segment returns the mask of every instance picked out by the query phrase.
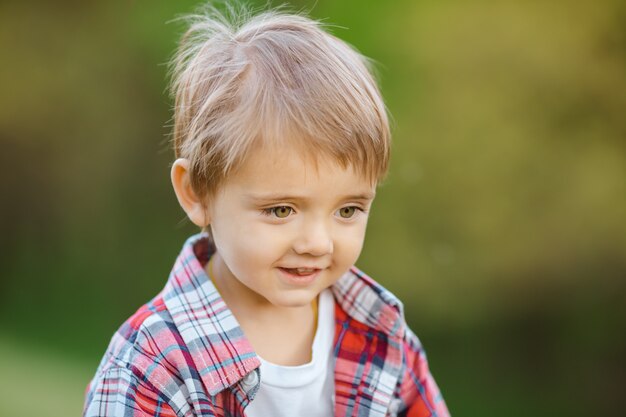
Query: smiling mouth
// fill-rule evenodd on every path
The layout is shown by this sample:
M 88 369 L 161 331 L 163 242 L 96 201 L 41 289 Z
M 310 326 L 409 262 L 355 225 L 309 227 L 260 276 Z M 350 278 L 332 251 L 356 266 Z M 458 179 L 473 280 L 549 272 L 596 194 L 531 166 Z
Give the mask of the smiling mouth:
M 279 268 L 282 270 L 292 275 L 301 276 L 308 276 L 317 272 L 321 270 L 317 268 Z

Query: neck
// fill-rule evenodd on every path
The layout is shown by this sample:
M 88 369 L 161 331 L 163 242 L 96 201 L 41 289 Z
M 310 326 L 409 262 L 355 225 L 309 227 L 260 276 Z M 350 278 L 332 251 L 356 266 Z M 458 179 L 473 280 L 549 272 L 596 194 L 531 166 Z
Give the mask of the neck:
M 245 335 L 252 345 L 259 356 L 268 361 L 279 365 L 292 366 L 301 365 L 307 363 L 311 360 L 311 348 L 317 326 L 317 300 L 312 304 L 303 306 L 291 307 L 277 306 L 244 285 L 232 274 L 217 252 L 207 266 L 207 272 L 225 302 L 236 318 Z

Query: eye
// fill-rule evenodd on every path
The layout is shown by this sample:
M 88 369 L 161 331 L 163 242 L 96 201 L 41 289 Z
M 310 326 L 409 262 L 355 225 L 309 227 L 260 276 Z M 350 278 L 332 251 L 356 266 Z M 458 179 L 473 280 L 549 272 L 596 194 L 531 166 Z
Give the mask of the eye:
M 339 216 L 345 219 L 348 219 L 354 217 L 358 210 L 361 210 L 358 207 L 354 206 L 348 206 L 342 208 L 338 210 Z
M 277 206 L 279 207 L 274 207 L 267 209 L 268 214 L 272 215 L 278 218 L 285 218 L 292 214 L 293 210 L 291 207 L 285 206 Z

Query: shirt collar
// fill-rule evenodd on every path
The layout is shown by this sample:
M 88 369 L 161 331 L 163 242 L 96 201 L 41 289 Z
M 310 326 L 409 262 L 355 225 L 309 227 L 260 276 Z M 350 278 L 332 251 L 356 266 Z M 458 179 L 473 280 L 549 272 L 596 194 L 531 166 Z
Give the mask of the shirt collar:
M 394 295 L 357 268 L 352 266 L 331 288 L 336 301 L 347 314 L 355 320 L 384 333 L 391 337 L 400 337 L 404 334 L 405 326 L 402 303 Z
M 205 272 L 204 267 L 214 249 L 210 243 L 207 234 L 202 233 L 189 237 L 175 263 L 163 293 L 164 302 L 182 338 L 188 352 L 209 394 L 214 395 L 238 382 L 246 375 L 260 366 L 260 361 L 232 313 Z
M 175 263 L 163 293 L 164 302 L 175 324 L 209 394 L 214 395 L 238 382 L 245 376 L 260 366 L 260 361 L 231 311 L 226 305 L 206 273 L 204 267 L 215 250 L 206 233 L 199 233 L 189 238 L 185 243 L 182 250 Z M 343 275 L 331 289 L 338 304 L 350 317 L 368 326 L 392 336 L 399 336 L 404 326 L 401 301 L 354 266 Z

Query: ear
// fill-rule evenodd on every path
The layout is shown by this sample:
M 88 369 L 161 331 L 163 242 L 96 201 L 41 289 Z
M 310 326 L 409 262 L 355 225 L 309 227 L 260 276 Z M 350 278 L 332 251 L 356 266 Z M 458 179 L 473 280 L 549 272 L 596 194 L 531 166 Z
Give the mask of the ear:
M 196 225 L 200 227 L 206 227 L 210 222 L 209 217 L 207 212 L 201 201 L 193 190 L 191 185 L 190 174 L 190 164 L 188 159 L 180 158 L 173 163 L 171 171 L 171 179 L 173 187 L 179 203 L 191 221 Z

